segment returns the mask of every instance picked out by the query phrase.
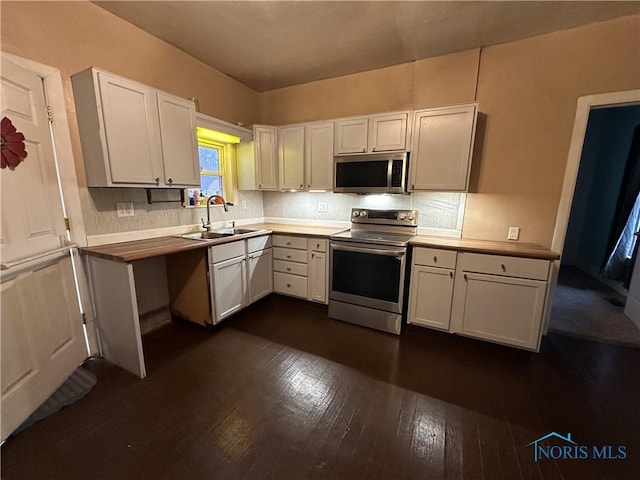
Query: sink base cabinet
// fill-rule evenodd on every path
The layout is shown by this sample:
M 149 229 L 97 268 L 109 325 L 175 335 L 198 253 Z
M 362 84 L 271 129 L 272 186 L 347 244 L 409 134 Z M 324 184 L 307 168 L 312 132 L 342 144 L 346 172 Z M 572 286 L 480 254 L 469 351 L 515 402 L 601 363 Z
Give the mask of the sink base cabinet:
M 235 313 L 243 308 L 248 304 L 247 299 L 248 290 L 247 285 L 246 257 L 244 255 L 216 263 L 211 265 L 210 271 L 211 305 L 213 313 L 214 324 Z
M 212 323 L 208 282 L 207 249 L 199 249 L 166 256 L 166 264 L 171 310 L 171 314 L 204 326 Z

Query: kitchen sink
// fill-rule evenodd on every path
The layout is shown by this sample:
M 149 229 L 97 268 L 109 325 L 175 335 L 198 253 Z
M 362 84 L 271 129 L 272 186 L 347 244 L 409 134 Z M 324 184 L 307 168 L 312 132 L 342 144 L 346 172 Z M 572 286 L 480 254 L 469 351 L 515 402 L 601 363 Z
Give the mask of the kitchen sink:
M 192 233 L 180 235 L 180 237 L 190 239 L 207 240 L 227 237 L 260 231 L 255 229 L 230 228 L 217 229 L 219 230 Z

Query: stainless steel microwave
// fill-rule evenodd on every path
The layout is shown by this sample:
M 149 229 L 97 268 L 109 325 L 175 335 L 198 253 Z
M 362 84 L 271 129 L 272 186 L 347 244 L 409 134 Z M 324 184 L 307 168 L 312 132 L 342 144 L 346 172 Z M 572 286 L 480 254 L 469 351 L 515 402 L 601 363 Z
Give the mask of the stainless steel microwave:
M 364 155 L 334 157 L 334 193 L 357 193 L 361 194 L 370 193 L 406 193 L 408 168 L 408 152 L 396 153 Z

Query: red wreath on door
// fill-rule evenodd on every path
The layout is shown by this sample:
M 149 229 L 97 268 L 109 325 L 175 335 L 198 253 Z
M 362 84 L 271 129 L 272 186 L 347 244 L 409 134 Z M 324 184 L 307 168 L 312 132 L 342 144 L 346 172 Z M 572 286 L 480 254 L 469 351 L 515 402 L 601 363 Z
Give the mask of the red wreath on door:
M 1 153 L 1 159 L 0 168 L 4 169 L 7 167 L 12 170 L 27 157 L 27 152 L 25 146 L 25 137 L 23 133 L 19 133 L 8 117 L 3 117 L 0 123 L 1 137 L 0 141 Z

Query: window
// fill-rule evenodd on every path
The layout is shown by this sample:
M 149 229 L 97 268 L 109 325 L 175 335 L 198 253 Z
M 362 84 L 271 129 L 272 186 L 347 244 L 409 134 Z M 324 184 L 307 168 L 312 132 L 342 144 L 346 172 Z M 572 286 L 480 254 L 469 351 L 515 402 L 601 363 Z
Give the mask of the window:
M 230 135 L 200 127 L 197 127 L 201 185 L 200 189 L 188 189 L 189 205 L 204 205 L 207 198 L 212 195 L 220 195 L 227 201 L 233 201 L 235 196 L 235 190 L 233 169 L 235 157 L 235 143 L 239 143 L 239 138 Z

